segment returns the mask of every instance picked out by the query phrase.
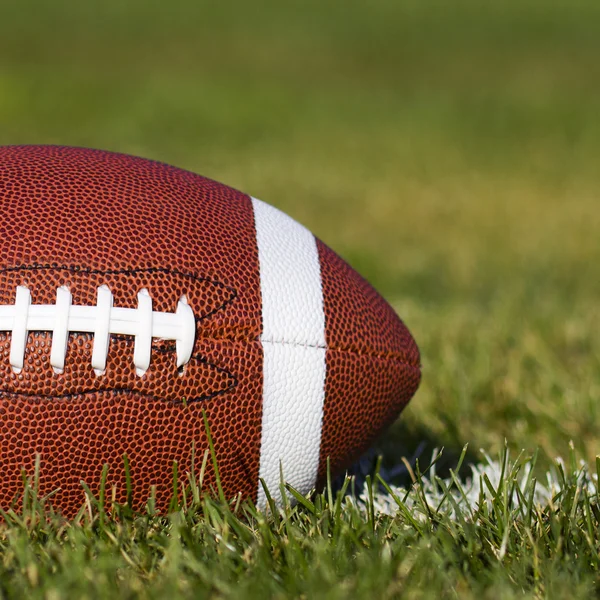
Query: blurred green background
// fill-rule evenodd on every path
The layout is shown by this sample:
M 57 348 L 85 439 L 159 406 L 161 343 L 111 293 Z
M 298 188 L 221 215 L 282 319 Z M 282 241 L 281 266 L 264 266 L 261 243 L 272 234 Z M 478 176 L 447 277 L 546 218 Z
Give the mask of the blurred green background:
M 51 143 L 105 148 L 161 160 L 227 183 L 272 203 L 304 223 L 376 285 L 408 324 L 422 349 L 424 372 L 423 386 L 401 420 L 380 444 L 391 462 L 423 441 L 456 449 L 468 441 L 473 450 L 497 451 L 507 438 L 510 446 L 564 455 L 570 439 L 586 458 L 598 453 L 600 414 L 599 314 L 600 278 L 600 3 L 590 0 L 516 0 L 435 2 L 411 0 L 251 2 L 23 0 L 0 5 L 0 144 Z

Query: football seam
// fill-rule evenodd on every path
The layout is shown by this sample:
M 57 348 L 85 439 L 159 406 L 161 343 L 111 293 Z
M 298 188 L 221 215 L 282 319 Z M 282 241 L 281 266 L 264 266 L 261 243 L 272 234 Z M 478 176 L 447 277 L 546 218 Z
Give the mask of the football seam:
M 253 343 L 279 345 L 307 348 L 319 349 L 327 351 L 340 352 L 360 356 L 394 360 L 408 367 L 421 370 L 421 364 L 412 362 L 398 353 L 392 352 L 382 352 L 363 350 L 356 350 L 339 346 L 331 346 L 315 344 L 292 342 L 288 342 L 283 340 L 279 340 L 236 338 L 221 338 L 197 336 L 197 340 L 209 342 L 225 342 L 229 341 L 239 343 Z M 162 353 L 174 352 L 174 344 L 171 342 L 155 348 L 157 352 Z M 130 346 L 134 343 L 123 336 L 118 336 L 122 341 Z
M 196 341 L 209 342 L 225 342 L 269 344 L 286 346 L 318 349 L 328 351 L 345 353 L 357 356 L 365 356 L 369 357 L 393 360 L 408 367 L 414 368 L 420 370 L 422 365 L 411 361 L 395 352 L 381 352 L 365 350 L 359 350 L 337 346 L 331 346 L 315 344 L 302 343 L 280 340 L 268 340 L 255 338 L 215 337 L 204 337 L 200 335 L 196 337 Z M 162 354 L 167 354 L 175 351 L 175 344 L 171 342 L 166 342 L 159 340 L 152 342 L 153 351 Z M 133 347 L 134 343 L 129 336 L 121 335 L 113 335 L 111 338 L 118 342 Z M 219 367 L 196 354 L 192 356 L 192 360 L 199 360 L 218 369 L 223 369 L 223 367 Z M 36 335 L 47 337 L 51 336 L 53 332 L 35 332 Z M 93 337 L 91 333 L 76 333 L 70 335 Z M 0 336 L 7 335 L 5 332 L 0 332 Z
M 348 348 L 323 345 L 293 342 L 287 342 L 283 340 L 256 340 L 263 344 L 285 345 L 289 346 L 309 348 L 320 349 L 327 351 L 340 352 L 360 356 L 365 356 L 374 358 L 391 359 L 396 361 L 408 367 L 415 368 L 420 370 L 421 366 L 420 364 L 416 364 L 393 352 L 381 352 L 365 350 L 357 350 Z

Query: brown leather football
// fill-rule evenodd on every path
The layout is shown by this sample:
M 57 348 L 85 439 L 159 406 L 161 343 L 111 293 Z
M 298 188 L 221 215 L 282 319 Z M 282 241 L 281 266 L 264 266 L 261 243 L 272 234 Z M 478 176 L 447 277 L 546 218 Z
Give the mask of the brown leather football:
M 304 494 L 324 480 L 328 456 L 333 473 L 339 473 L 398 415 L 420 384 L 419 350 L 405 325 L 366 281 L 300 224 L 271 206 L 209 179 L 161 163 L 108 152 L 66 147 L 30 146 L 0 148 L 0 506 L 7 509 L 22 493 L 22 472 L 32 474 L 39 455 L 41 495 L 57 491 L 50 501 L 57 510 L 72 516 L 84 502 L 83 481 L 97 494 L 104 464 L 109 464 L 107 485 L 120 503 L 126 500 L 125 454 L 130 466 L 133 504 L 140 509 L 154 492 L 159 510 L 166 510 L 172 491 L 173 464 L 176 460 L 180 479 L 186 480 L 193 462 L 199 471 L 208 443 L 202 413 L 207 415 L 223 488 L 228 498 L 238 494 L 265 505 L 260 477 L 279 501 L 280 467 L 285 479 Z M 215 478 L 210 461 L 203 482 L 207 493 L 214 489 Z

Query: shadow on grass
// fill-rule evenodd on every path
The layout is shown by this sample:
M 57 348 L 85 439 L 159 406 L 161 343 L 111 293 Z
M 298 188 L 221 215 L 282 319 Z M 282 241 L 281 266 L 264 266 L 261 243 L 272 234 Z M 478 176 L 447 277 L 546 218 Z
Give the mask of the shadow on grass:
M 411 485 L 415 473 L 420 472 L 425 475 L 431 463 L 434 451 L 443 451 L 436 462 L 436 475 L 446 479 L 450 474 L 450 469 L 455 471 L 466 442 L 461 441 L 457 430 L 452 431 L 443 441 L 424 425 L 407 424 L 401 420 L 395 424 L 363 455 L 347 470 L 348 475 L 355 477 L 356 481 L 355 489 L 359 494 L 364 485 L 367 476 L 375 473 L 380 459 L 379 474 L 387 483 L 407 488 Z M 459 473 L 462 478 L 471 474 L 470 465 L 481 462 L 481 456 L 476 449 L 467 448 Z M 335 479 L 334 488 L 339 489 L 343 482 L 344 476 Z

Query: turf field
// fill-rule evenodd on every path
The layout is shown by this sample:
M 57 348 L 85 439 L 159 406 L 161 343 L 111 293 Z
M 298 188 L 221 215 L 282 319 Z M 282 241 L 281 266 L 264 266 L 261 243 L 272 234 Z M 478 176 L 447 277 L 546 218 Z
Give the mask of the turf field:
M 600 6 L 592 0 L 457 0 L 451 3 L 415 0 L 240 2 L 25 0 L 0 4 L 0 143 L 54 143 L 101 147 L 163 160 L 235 186 L 278 206 L 305 224 L 376 285 L 407 323 L 422 348 L 424 384 L 399 422 L 378 444 L 387 491 L 379 479 L 356 480 L 353 494 L 342 499 L 335 489 L 275 518 L 201 499 L 193 488 L 185 508 L 167 519 L 132 515 L 124 508 L 114 520 L 92 498 L 75 526 L 44 518 L 41 503 L 29 491 L 26 515 L 12 515 L 0 529 L 0 596 L 38 598 L 288 598 L 438 598 L 587 597 L 599 595 L 600 506 L 596 490 L 600 419 Z M 432 470 L 427 470 L 434 447 L 445 449 Z

